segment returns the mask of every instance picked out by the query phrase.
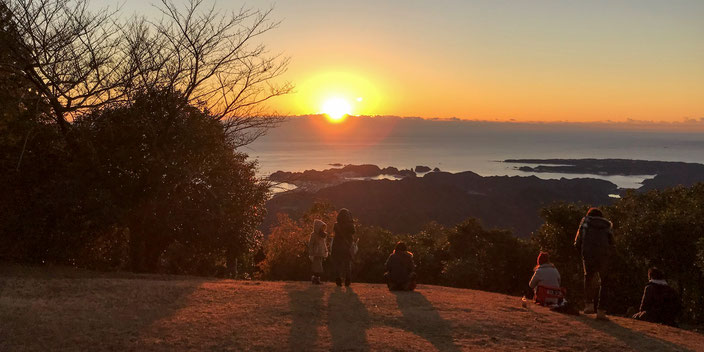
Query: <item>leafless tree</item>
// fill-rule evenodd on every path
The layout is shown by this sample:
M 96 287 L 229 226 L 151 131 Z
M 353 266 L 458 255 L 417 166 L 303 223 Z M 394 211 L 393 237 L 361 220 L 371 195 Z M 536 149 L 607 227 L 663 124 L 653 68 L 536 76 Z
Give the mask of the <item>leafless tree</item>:
M 63 132 L 68 133 L 70 119 L 74 113 L 120 100 L 124 97 L 123 83 L 126 76 L 124 70 L 126 65 L 121 52 L 124 40 L 120 35 L 120 27 L 113 19 L 115 12 L 109 10 L 93 13 L 88 11 L 88 0 L 1 0 L 13 16 L 11 26 L 16 33 L 19 40 L 1 43 L 3 48 L 9 51 L 14 59 L 1 65 L 21 72 L 45 98 L 53 111 L 55 120 Z
M 184 6 L 180 7 L 167 0 L 162 0 L 158 7 L 163 16 L 158 22 L 145 19 L 133 21 L 124 37 L 128 39 L 135 86 L 166 88 L 181 93 L 188 102 L 206 109 L 226 126 L 231 141 L 238 147 L 248 144 L 280 121 L 280 117 L 265 112 L 263 103 L 270 99 L 291 92 L 292 86 L 288 82 L 277 86 L 272 82 L 286 71 L 289 60 L 279 55 L 269 55 L 263 45 L 252 43 L 260 36 L 276 27 L 278 23 L 270 20 L 271 10 L 259 11 L 242 8 L 236 12 L 221 14 L 215 6 L 205 7 L 203 0 L 191 0 Z
M 243 146 L 251 142 L 280 121 L 280 117 L 266 112 L 262 104 L 274 97 L 291 92 L 290 83 L 274 84 L 274 80 L 285 72 L 289 59 L 278 55 L 270 55 L 262 44 L 253 43 L 263 34 L 279 25 L 270 20 L 271 10 L 261 11 L 242 8 L 235 12 L 222 13 L 215 6 L 205 7 L 203 0 L 190 0 L 184 7 L 165 0 L 156 6 L 162 13 L 161 19 L 140 18 L 122 24 L 118 9 L 105 9 L 95 12 L 89 11 L 89 0 L 0 0 L 0 4 L 9 7 L 14 27 L 20 40 L 0 44 L 12 52 L 16 60 L 0 64 L 21 71 L 52 107 L 56 122 L 65 133 L 69 131 L 71 119 L 83 112 L 106 105 L 127 102 L 138 92 L 153 89 L 166 89 L 182 94 L 186 101 L 207 111 L 226 126 L 230 138 L 235 146 Z

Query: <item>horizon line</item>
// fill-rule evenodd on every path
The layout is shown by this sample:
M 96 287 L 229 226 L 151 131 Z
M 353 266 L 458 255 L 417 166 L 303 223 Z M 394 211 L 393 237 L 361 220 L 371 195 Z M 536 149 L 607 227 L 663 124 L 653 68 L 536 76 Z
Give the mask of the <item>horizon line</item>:
M 652 128 L 664 126 L 674 128 L 688 128 L 697 127 L 703 129 L 700 131 L 688 131 L 691 132 L 704 132 L 704 117 L 694 118 L 689 118 L 685 117 L 678 121 L 670 121 L 640 120 L 628 118 L 624 120 L 617 120 L 576 121 L 564 120 L 547 121 L 533 120 L 501 119 L 490 120 L 486 119 L 447 117 L 432 117 L 410 116 L 388 115 L 349 115 L 347 116 L 355 118 L 384 119 L 382 118 L 422 121 L 439 122 L 455 122 L 486 123 L 520 125 L 558 125 L 587 126 L 620 127 L 629 127 L 633 128 L 642 127 L 647 127 Z M 319 113 L 315 114 L 279 115 L 284 118 L 325 118 L 325 113 Z

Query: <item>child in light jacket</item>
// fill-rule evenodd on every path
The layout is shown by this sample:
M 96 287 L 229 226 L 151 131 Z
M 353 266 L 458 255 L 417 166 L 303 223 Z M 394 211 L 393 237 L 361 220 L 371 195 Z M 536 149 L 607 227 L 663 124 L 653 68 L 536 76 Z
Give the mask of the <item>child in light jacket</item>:
M 537 262 L 538 265 L 535 268 L 534 273 L 529 283 L 529 287 L 534 290 L 534 294 L 537 290 L 537 286 L 541 286 L 560 289 L 561 284 L 561 278 L 559 272 L 549 260 L 549 256 L 547 252 L 541 252 L 538 257 Z M 549 298 L 544 302 L 546 305 L 557 304 L 558 300 L 554 298 Z
M 321 284 L 321 277 L 323 273 L 323 261 L 328 255 L 328 251 L 326 242 L 327 236 L 326 229 L 326 225 L 323 221 L 316 219 L 314 222 L 314 231 L 311 233 L 308 245 L 309 252 L 309 256 L 312 262 L 312 272 L 313 274 L 311 280 L 312 284 Z

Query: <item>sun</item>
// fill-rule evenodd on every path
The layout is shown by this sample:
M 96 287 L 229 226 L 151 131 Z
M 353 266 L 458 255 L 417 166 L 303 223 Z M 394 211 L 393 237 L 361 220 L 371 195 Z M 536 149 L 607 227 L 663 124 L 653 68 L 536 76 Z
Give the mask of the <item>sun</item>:
M 335 98 L 331 98 L 325 101 L 322 106 L 322 113 L 326 114 L 331 122 L 342 122 L 346 116 L 350 115 L 352 108 L 348 101 L 342 98 L 337 97 Z

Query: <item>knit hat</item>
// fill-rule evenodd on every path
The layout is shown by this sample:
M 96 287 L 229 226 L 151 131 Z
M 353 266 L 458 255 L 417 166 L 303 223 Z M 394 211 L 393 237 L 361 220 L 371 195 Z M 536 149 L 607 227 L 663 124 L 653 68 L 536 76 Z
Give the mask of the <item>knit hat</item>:
M 537 264 L 540 265 L 547 263 L 550 261 L 549 258 L 549 254 L 546 252 L 540 252 L 540 253 L 537 259 Z
M 314 233 L 319 233 L 320 231 L 325 229 L 327 225 L 321 220 L 317 219 L 315 219 L 314 222 Z
M 602 211 L 597 208 L 593 207 L 589 209 L 587 213 L 587 216 L 594 217 L 603 217 L 603 215 Z

